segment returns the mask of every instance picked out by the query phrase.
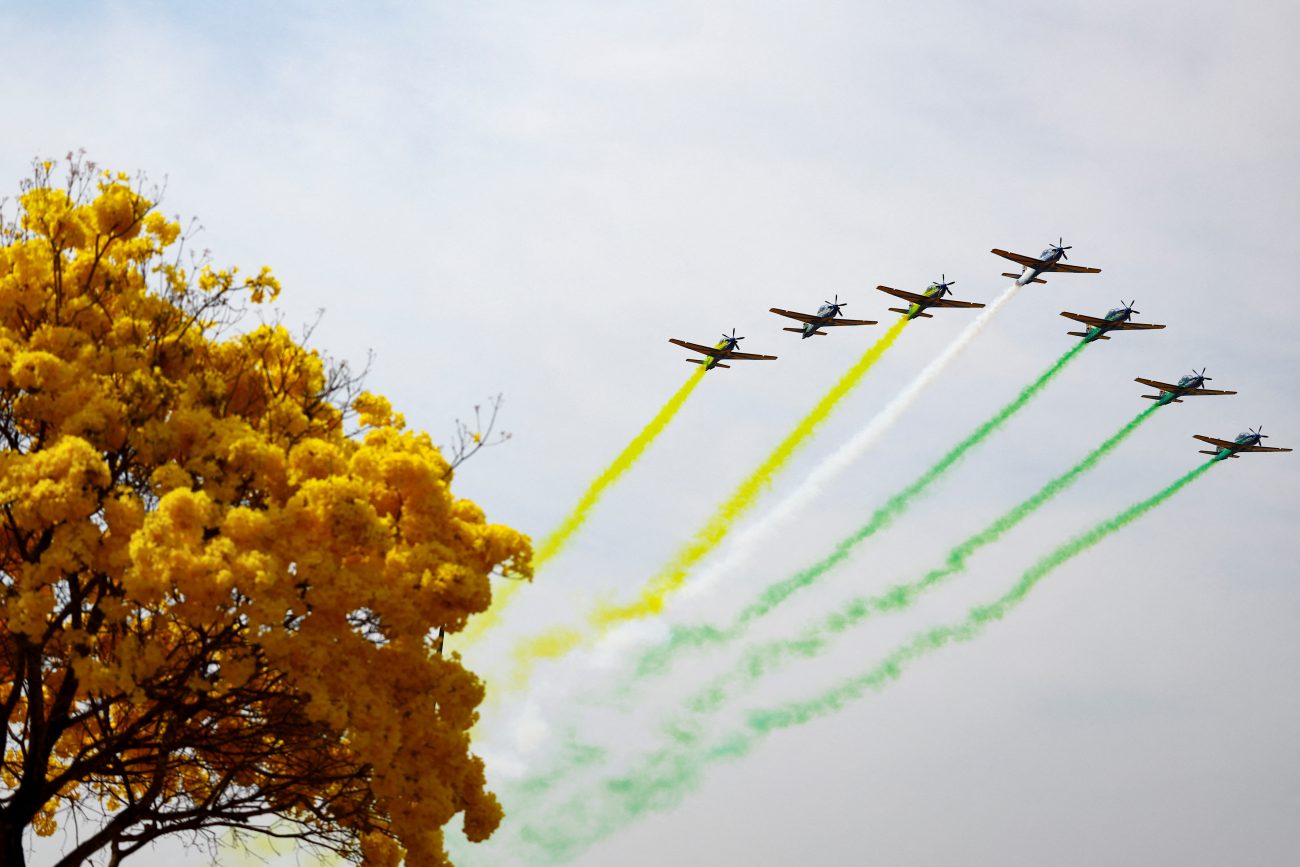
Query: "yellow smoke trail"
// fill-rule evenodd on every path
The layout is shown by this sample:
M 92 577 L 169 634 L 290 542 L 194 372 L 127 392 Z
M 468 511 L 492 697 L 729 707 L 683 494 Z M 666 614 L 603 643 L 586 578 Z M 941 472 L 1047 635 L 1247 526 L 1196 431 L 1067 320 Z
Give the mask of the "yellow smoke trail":
M 559 552 L 585 522 L 591 510 L 610 486 L 621 476 L 629 470 L 655 438 L 665 429 L 700 382 L 706 371 L 704 366 L 700 365 L 654 417 L 599 476 L 591 483 L 578 502 L 560 525 L 540 543 L 535 551 L 533 560 L 534 572 L 538 571 Z M 458 647 L 463 647 L 476 640 L 499 621 L 509 601 L 520 588 L 526 585 L 522 582 L 513 582 L 494 589 L 492 604 L 487 611 L 473 618 L 455 642 Z
M 909 321 L 905 315 L 884 333 L 841 378 L 787 436 L 715 512 L 702 529 L 680 549 L 669 563 L 650 579 L 635 601 L 627 605 L 600 607 L 589 616 L 589 621 L 599 635 L 620 623 L 659 614 L 668 597 L 683 586 L 690 569 L 722 541 L 735 523 L 754 503 L 773 478 L 828 417 L 837 405 L 860 381 L 901 334 Z M 569 628 L 558 628 L 519 642 L 514 651 L 516 667 L 511 680 L 514 687 L 524 684 L 535 661 L 562 657 L 582 643 L 583 634 Z

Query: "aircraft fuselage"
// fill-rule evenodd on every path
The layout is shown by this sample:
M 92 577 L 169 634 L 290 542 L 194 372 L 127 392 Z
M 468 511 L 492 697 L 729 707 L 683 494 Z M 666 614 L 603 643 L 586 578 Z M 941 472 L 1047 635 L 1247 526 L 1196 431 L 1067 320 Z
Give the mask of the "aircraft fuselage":
M 922 314 L 927 308 L 934 305 L 914 302 L 910 306 L 907 318 L 911 320 Z M 941 286 L 933 284 L 921 293 L 928 297 L 942 297 L 946 294 L 948 290 Z
M 803 323 L 801 335 L 801 339 L 805 339 L 813 335 L 823 326 L 832 320 L 836 315 L 836 308 L 831 305 L 824 305 L 818 309 L 815 320 Z
M 1041 274 L 1050 272 L 1054 270 L 1051 266 L 1058 262 L 1063 252 L 1055 248 L 1048 248 L 1041 253 L 1039 258 L 1042 264 L 1038 266 L 1022 266 L 1022 273 L 1015 283 L 1021 286 L 1027 285 Z
M 1157 403 L 1158 406 L 1164 406 L 1185 395 L 1189 392 L 1200 388 L 1204 383 L 1204 378 L 1199 376 L 1184 376 L 1178 382 L 1175 389 L 1171 391 L 1163 391 Z
M 1104 318 L 1108 321 L 1117 323 L 1127 321 L 1131 314 L 1131 310 L 1124 308 L 1120 308 L 1108 312 Z M 1101 325 L 1091 327 L 1084 338 L 1085 343 L 1094 341 L 1109 331 L 1113 330 L 1113 326 Z
M 718 343 L 717 348 L 722 352 L 716 356 L 708 356 L 704 364 L 705 371 L 711 369 L 719 362 L 725 360 L 729 354 L 737 349 L 738 342 L 728 339 Z
M 1262 438 L 1259 434 L 1251 433 L 1242 433 L 1235 438 L 1234 442 L 1241 446 L 1248 446 L 1259 445 Z M 1213 459 L 1215 461 L 1220 461 L 1233 456 L 1238 449 L 1232 448 L 1220 448 L 1218 452 Z

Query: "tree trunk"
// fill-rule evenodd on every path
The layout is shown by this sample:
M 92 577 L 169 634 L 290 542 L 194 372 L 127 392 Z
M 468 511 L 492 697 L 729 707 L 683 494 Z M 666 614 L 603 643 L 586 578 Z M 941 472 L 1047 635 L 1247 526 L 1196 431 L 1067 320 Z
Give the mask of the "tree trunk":
M 25 867 L 24 831 L 22 827 L 13 827 L 7 824 L 0 824 L 0 867 Z

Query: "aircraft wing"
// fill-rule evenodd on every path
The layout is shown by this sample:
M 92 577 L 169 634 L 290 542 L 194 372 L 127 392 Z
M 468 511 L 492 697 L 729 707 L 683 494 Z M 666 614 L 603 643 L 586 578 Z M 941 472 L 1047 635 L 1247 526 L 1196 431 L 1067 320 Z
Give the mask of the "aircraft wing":
M 719 355 L 721 351 L 715 347 L 708 347 L 673 338 L 670 338 L 669 342 L 683 347 L 693 351 L 715 357 Z
M 1069 273 L 1100 273 L 1101 269 L 1065 264 L 1058 262 L 1051 266 L 1052 272 Z
M 995 248 L 990 251 L 994 254 L 1027 267 L 1040 267 L 1045 264 L 1042 260 L 1029 256 L 1013 253 Z
M 725 360 L 776 360 L 776 356 L 758 354 L 734 352 L 725 356 Z
M 878 290 L 913 303 L 929 303 L 930 299 L 922 295 L 881 285 L 876 287 Z
M 1293 450 L 1289 448 L 1273 447 L 1267 447 L 1255 445 L 1251 446 L 1238 447 L 1238 451 L 1249 452 L 1289 452 Z
M 1238 393 L 1234 391 L 1230 391 L 1210 389 L 1203 389 L 1199 388 L 1185 392 L 1186 395 L 1232 395 Z
M 1061 312 L 1061 316 L 1092 326 L 1111 325 L 1110 321 L 1102 318 L 1069 312 Z
M 821 327 L 830 326 L 848 326 L 869 325 L 878 324 L 878 322 L 873 320 L 860 320 L 837 318 L 824 323 Z
M 938 307 L 961 308 L 984 307 L 983 303 L 966 302 L 934 297 L 878 285 L 878 290 L 902 299 L 912 303 Z
M 1137 323 L 1126 321 L 1110 323 L 1110 328 L 1117 330 L 1143 330 L 1162 329 L 1167 326 L 1161 324 Z
M 816 321 L 818 317 L 814 315 L 785 310 L 777 308 L 770 308 L 770 312 L 807 323 Z
M 1201 435 L 1194 435 L 1195 439 L 1202 441 L 1220 448 L 1227 448 L 1235 451 L 1241 448 L 1237 443 Z
M 1179 387 L 1176 385 L 1143 378 L 1136 378 L 1135 381 L 1159 390 L 1170 392 L 1176 391 Z M 1194 391 L 1188 393 L 1197 393 Z

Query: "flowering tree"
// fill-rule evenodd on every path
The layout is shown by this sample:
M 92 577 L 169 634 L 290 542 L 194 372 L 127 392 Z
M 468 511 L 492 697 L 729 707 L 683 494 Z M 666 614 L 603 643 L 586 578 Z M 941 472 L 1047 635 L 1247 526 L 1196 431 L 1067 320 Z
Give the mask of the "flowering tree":
M 70 156 L 65 179 L 55 183 L 52 163 L 39 163 L 0 231 L 0 735 L 0 864 L 23 865 L 27 828 L 46 836 L 62 825 L 70 840 L 58 864 L 117 863 L 162 835 L 234 829 L 310 840 L 355 861 L 378 865 L 447 863 L 441 828 L 459 812 L 473 841 L 490 836 L 502 815 L 468 739 L 484 687 L 456 658 L 435 652 L 438 631 L 455 632 L 489 603 L 489 572 L 528 577 L 532 550 L 525 535 L 487 522 L 479 506 L 450 494 L 450 465 L 427 435 L 410 431 L 385 398 L 359 391 L 355 376 L 300 344 L 280 325 L 243 326 L 248 308 L 274 298 L 281 288 L 268 269 L 248 278 L 185 255 L 181 228 L 156 211 L 139 184 Z

